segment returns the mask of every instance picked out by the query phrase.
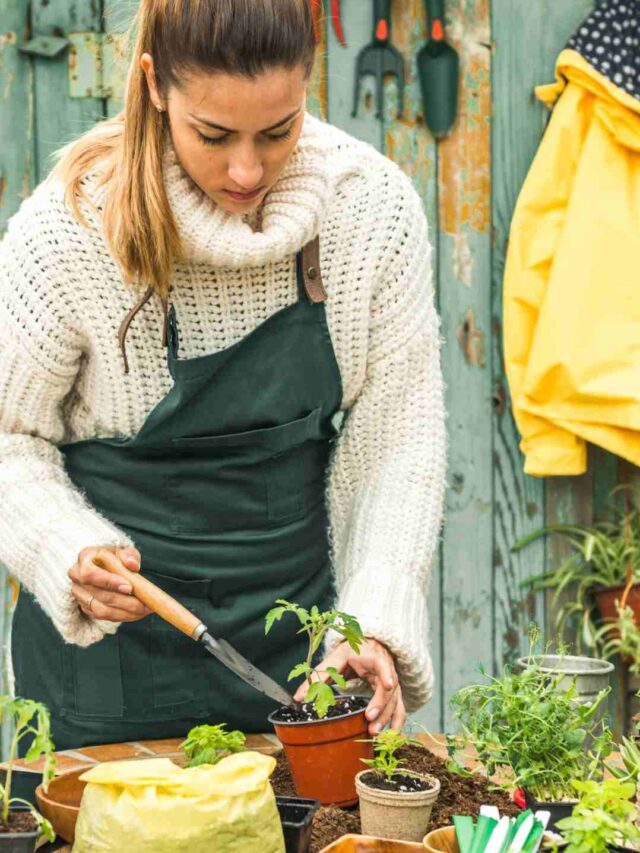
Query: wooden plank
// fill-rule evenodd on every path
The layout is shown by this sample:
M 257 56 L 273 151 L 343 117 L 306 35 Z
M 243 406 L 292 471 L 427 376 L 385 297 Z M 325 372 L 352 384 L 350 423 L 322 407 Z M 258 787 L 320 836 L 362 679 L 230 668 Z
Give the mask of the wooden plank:
M 516 555 L 509 551 L 516 540 L 543 525 L 545 517 L 545 480 L 524 475 L 522 455 L 519 450 L 520 437 L 512 417 L 503 365 L 502 336 L 502 281 L 510 224 L 517 197 L 538 145 L 549 112 L 533 96 L 534 87 L 553 78 L 555 58 L 591 3 L 580 0 L 561 4 L 547 0 L 526 7 L 508 0 L 492 0 L 493 83 L 492 132 L 494 163 L 492 194 L 492 215 L 494 239 L 492 348 L 493 354 L 494 417 L 493 421 L 494 499 L 493 511 L 496 614 L 495 660 L 498 667 L 504 659 L 513 659 L 526 648 L 526 631 L 530 619 L 544 625 L 544 604 L 542 596 L 526 596 L 520 588 L 523 580 L 546 569 L 544 542 L 535 543 Z
M 406 84 L 404 95 L 404 111 L 401 119 L 397 119 L 398 99 L 398 85 L 396 79 L 390 78 L 386 81 L 383 117 L 383 150 L 387 157 L 395 161 L 411 179 L 423 202 L 434 246 L 432 266 L 437 299 L 437 158 L 435 142 L 425 127 L 421 93 L 415 60 L 415 55 L 426 39 L 426 24 L 423 0 L 407 0 L 406 4 L 393 4 L 392 9 L 391 41 L 401 53 L 405 63 Z M 434 666 L 435 688 L 431 702 L 412 718 L 432 731 L 441 731 L 443 719 L 443 701 L 442 652 L 440 628 L 442 622 L 441 599 L 441 567 L 438 553 L 433 565 L 429 593 L 429 614 L 432 627 L 430 648 Z
M 37 181 L 43 180 L 50 170 L 52 153 L 71 139 L 77 137 L 103 116 L 103 101 L 97 98 L 69 99 L 68 58 L 66 51 L 55 59 L 34 58 L 35 79 L 36 149 Z M 101 24 L 99 6 L 94 0 L 83 0 L 71 3 L 66 0 L 34 0 L 32 7 L 33 35 L 63 35 L 69 32 L 99 31 Z
M 102 25 L 105 35 L 119 35 L 128 31 L 139 5 L 138 0 L 103 0 L 103 7 L 104 11 Z M 121 77 L 126 76 L 130 58 L 129 54 L 122 51 L 116 51 L 109 54 L 114 56 L 113 60 L 107 60 L 111 63 L 107 73 L 112 76 L 117 72 Z M 124 105 L 123 101 L 113 97 L 106 100 L 105 105 L 105 113 L 108 117 L 112 117 L 120 113 Z
M 491 274 L 490 193 L 490 25 L 488 0 L 464 0 L 448 6 L 448 36 L 460 54 L 461 78 L 458 121 L 451 136 L 439 145 L 439 292 L 445 342 L 443 358 L 450 441 L 447 513 L 442 545 L 444 610 L 442 623 L 443 667 L 447 700 L 453 691 L 477 679 L 477 664 L 492 666 L 494 622 L 491 513 L 492 507 L 491 351 L 487 341 L 491 328 L 490 281 Z M 447 731 L 451 724 L 448 703 L 443 725 Z

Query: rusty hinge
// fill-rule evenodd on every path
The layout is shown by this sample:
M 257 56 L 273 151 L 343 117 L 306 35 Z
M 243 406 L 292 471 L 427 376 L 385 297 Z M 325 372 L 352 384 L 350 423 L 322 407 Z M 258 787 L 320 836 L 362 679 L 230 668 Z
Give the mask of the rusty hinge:
M 69 96 L 75 98 L 98 98 L 122 100 L 124 96 L 128 64 L 124 46 L 124 35 L 117 33 L 76 32 L 68 34 L 69 44 Z

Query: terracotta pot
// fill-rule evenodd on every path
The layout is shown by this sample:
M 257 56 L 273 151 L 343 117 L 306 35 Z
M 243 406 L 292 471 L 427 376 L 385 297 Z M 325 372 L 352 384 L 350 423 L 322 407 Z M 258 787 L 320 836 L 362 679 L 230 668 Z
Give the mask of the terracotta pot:
M 388 791 L 371 787 L 364 781 L 364 777 L 373 771 L 366 769 L 356 775 L 356 790 L 359 796 L 362 831 L 367 835 L 391 839 L 418 842 L 424 838 L 429 822 L 433 806 L 437 799 L 440 791 L 440 781 L 434 777 L 406 771 L 400 772 L 423 780 L 431 786 L 426 791 Z
M 368 723 L 364 709 L 328 719 L 309 722 L 280 722 L 273 719 L 278 711 L 272 713 L 268 718 L 274 727 L 277 735 L 284 747 L 298 797 L 319 799 L 323 805 L 334 804 L 341 806 L 355 805 L 358 799 L 355 784 L 355 777 L 363 768 L 361 759 L 373 758 L 373 745 L 362 741 L 368 738 Z
M 624 593 L 625 585 L 615 587 L 611 587 L 595 591 L 594 596 L 600 614 L 604 620 L 615 620 L 618 616 L 618 612 L 616 606 L 616 601 L 620 601 Z M 640 585 L 635 585 L 630 589 L 626 604 L 633 610 L 636 623 L 640 627 Z
M 319 853 L 424 853 L 424 845 L 394 840 L 382 839 L 360 835 L 349 834 L 342 837 L 325 848 Z
M 450 827 L 442 828 L 431 832 L 426 835 L 423 840 L 423 845 L 428 853 L 460 853 L 455 828 L 451 825 Z
M 83 792 L 87 783 L 80 781 L 80 777 L 90 768 L 87 767 L 62 774 L 51 780 L 46 794 L 41 784 L 36 790 L 36 799 L 38 808 L 42 815 L 50 821 L 56 834 L 69 843 L 73 843 L 75 839 L 75 829 Z

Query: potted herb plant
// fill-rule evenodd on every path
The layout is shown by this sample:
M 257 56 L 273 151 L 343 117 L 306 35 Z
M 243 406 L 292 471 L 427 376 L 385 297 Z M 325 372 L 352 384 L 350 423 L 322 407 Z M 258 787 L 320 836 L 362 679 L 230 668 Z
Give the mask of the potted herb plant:
M 205 764 L 216 764 L 226 755 L 243 751 L 245 747 L 246 737 L 241 731 L 236 730 L 230 731 L 226 730 L 227 723 L 222 723 L 217 725 L 199 725 L 190 730 L 185 740 L 181 745 L 188 759 L 187 767 L 193 767 Z
M 359 797 L 361 822 L 363 834 L 377 837 L 417 842 L 422 841 L 427 829 L 432 809 L 440 790 L 440 783 L 437 778 L 408 771 L 403 768 L 404 763 L 396 753 L 409 744 L 421 746 L 420 742 L 400 732 L 390 729 L 379 734 L 373 739 L 374 758 L 362 760 L 371 769 L 361 771 L 356 777 L 356 789 Z
M 524 789 L 527 806 L 533 810 L 545 809 L 551 812 L 550 829 L 559 818 L 569 816 L 574 803 L 575 791 L 571 781 L 603 776 L 603 760 L 612 750 L 611 733 L 603 721 L 598 719 L 598 707 L 609 691 L 603 691 L 592 704 L 580 704 L 575 685 L 565 686 L 563 674 L 551 676 L 532 665 L 520 672 L 514 672 L 507 666 L 500 677 L 485 676 L 488 683 L 461 688 L 452 698 L 451 702 L 454 715 L 461 725 L 461 733 L 448 737 L 448 749 L 452 757 L 470 745 L 475 749 L 489 776 L 497 774 L 506 780 L 507 785 Z
M 635 784 L 614 778 L 598 782 L 592 780 L 574 781 L 573 785 L 580 798 L 569 816 L 559 821 L 557 827 L 567 844 L 566 853 L 609 853 L 607 851 L 640 850 L 640 830 L 633 822 L 635 807 L 631 801 L 635 793 Z
M 291 670 L 289 680 L 304 676 L 308 683 L 305 701 L 297 708 L 282 707 L 269 716 L 278 737 L 283 744 L 291 770 L 296 791 L 300 797 L 318 799 L 322 804 L 353 805 L 357 802 L 354 778 L 361 768 L 360 759 L 372 758 L 373 753 L 371 744 L 363 739 L 369 728 L 364 714 L 368 703 L 367 697 L 339 695 L 320 677 L 327 674 L 338 687 L 346 689 L 346 679 L 334 668 L 328 668 L 325 674 L 315 668 L 313 660 L 330 628 L 343 636 L 357 654 L 365 637 L 355 617 L 334 610 L 322 612 L 315 606 L 307 610 L 294 603 L 279 599 L 266 617 L 265 634 L 287 613 L 293 614 L 300 623 L 299 633 L 308 634 L 308 651 L 306 659 Z
M 557 568 L 529 579 L 524 583 L 535 591 L 554 589 L 554 605 L 561 594 L 572 593 L 558 611 L 557 627 L 560 631 L 569 618 L 578 618 L 582 627 L 577 642 L 592 650 L 598 649 L 598 626 L 601 620 L 614 621 L 618 616 L 618 604 L 631 607 L 636 623 L 640 628 L 640 509 L 637 498 L 638 491 L 628 486 L 618 486 L 609 494 L 614 520 L 598 522 L 591 525 L 576 525 L 566 524 L 545 526 L 520 539 L 512 548 L 516 552 L 544 535 L 558 535 L 568 541 L 572 550 L 568 558 Z M 618 506 L 615 499 L 618 494 L 624 495 L 623 509 Z
M 50 733 L 50 718 L 48 710 L 43 704 L 27 699 L 0 695 L 0 712 L 2 725 L 12 724 L 14 732 L 9 749 L 4 781 L 0 786 L 0 795 L 2 803 L 2 819 L 0 823 L 0 853 L 33 853 L 39 838 L 43 835 L 52 842 L 55 836 L 52 826 L 28 801 L 11 796 L 13 772 L 19 745 L 26 738 L 32 738 L 24 759 L 29 763 L 43 757 L 42 785 L 46 788 L 55 771 L 55 755 Z

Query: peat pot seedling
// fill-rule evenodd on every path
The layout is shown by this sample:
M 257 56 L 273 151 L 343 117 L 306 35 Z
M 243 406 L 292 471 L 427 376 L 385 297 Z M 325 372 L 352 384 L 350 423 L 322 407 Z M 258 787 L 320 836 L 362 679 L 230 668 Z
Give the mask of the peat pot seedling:
M 285 613 L 293 613 L 302 625 L 297 633 L 307 633 L 309 642 L 307 658 L 292 669 L 288 676 L 288 680 L 303 676 L 309 684 L 304 701 L 312 704 L 318 718 L 323 719 L 336 701 L 336 697 L 331 687 L 323 680 L 322 675 L 329 676 L 338 687 L 346 688 L 346 682 L 343 676 L 332 666 L 321 672 L 316 669 L 313 663 L 314 656 L 319 649 L 328 632 L 332 630 L 344 637 L 357 655 L 364 640 L 364 635 L 358 622 L 354 617 L 336 610 L 321 612 L 315 604 L 309 611 L 285 600 L 276 600 L 277 606 L 266 615 L 265 626 L 265 635 L 269 632 L 275 622 L 280 620 Z
M 631 800 L 635 793 L 635 784 L 615 779 L 607 779 L 599 783 L 592 780 L 574 782 L 573 787 L 580 797 L 570 816 L 557 822 L 557 827 L 568 844 L 565 853 L 606 853 L 614 847 L 640 844 L 640 831 L 633 823 L 635 807 Z
M 245 748 L 246 736 L 239 730 L 226 731 L 226 722 L 216 725 L 202 725 L 192 728 L 189 732 L 186 739 L 181 745 L 189 761 L 186 767 L 193 767 L 205 764 L 215 764 L 228 754 L 240 752 Z
M 4 725 L 13 723 L 14 733 L 10 744 L 4 784 L 0 784 L 0 795 L 2 803 L 2 819 L 4 826 L 8 826 L 10 810 L 15 806 L 23 807 L 30 811 L 41 833 L 50 841 L 55 840 L 55 834 L 49 821 L 36 810 L 31 803 L 11 795 L 13 772 L 20 742 L 30 736 L 32 740 L 25 756 L 25 762 L 32 762 L 42 757 L 44 761 L 42 776 L 42 782 L 45 792 L 55 772 L 55 762 L 54 747 L 50 732 L 50 715 L 45 705 L 28 699 L 3 695 L 0 699 L 0 722 Z
M 489 776 L 499 773 L 504 777 L 509 776 L 511 785 L 524 788 L 538 801 L 552 802 L 572 799 L 576 794 L 571 780 L 582 780 L 602 775 L 603 760 L 612 750 L 611 731 L 597 717 L 598 707 L 610 690 L 602 691 L 592 705 L 579 704 L 575 682 L 567 688 L 562 688 L 563 674 L 551 676 L 532 665 L 519 674 L 506 667 L 499 678 L 489 676 L 481 669 L 488 683 L 461 688 L 451 699 L 453 713 L 461 725 L 461 733 L 448 737 L 448 748 L 451 756 L 468 747 L 474 747 Z
M 409 745 L 422 746 L 419 740 L 410 737 L 401 732 L 391 729 L 382 732 L 369 742 L 373 743 L 374 753 L 374 759 L 362 759 L 362 762 L 390 781 L 398 771 L 405 763 L 397 754 L 399 750 Z

